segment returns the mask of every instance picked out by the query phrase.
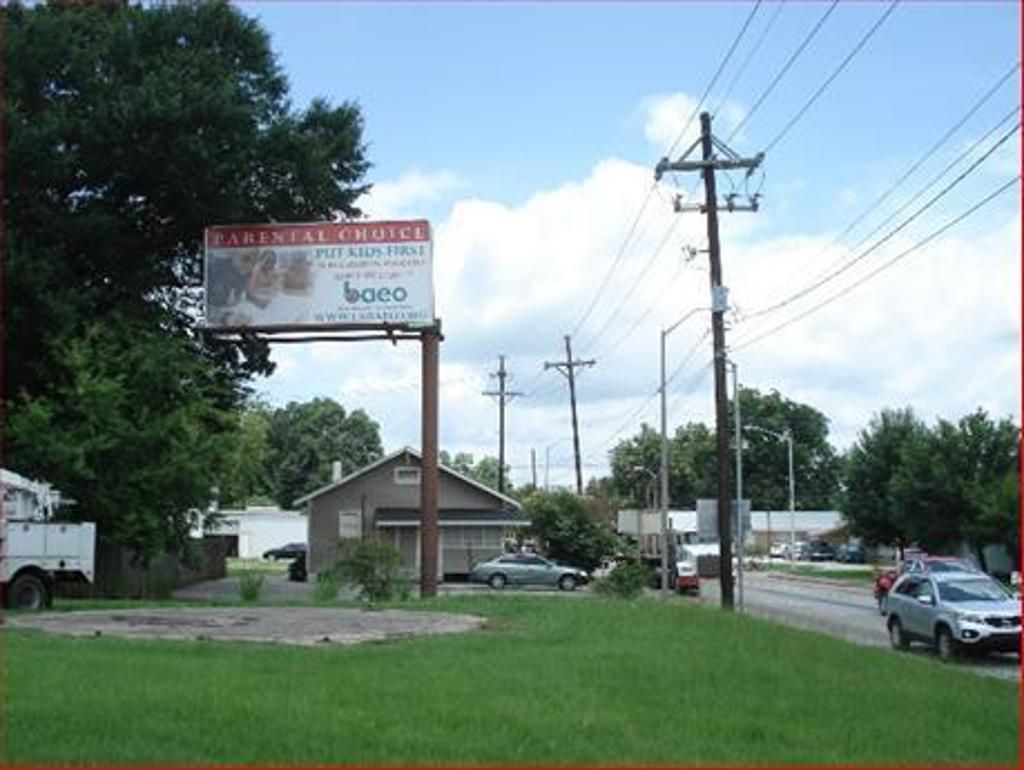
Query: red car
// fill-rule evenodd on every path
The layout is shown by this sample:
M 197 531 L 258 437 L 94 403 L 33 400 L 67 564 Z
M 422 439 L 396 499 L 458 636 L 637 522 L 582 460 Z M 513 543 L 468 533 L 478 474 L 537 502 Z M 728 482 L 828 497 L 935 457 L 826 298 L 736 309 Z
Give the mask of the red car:
M 912 572 L 922 572 L 979 571 L 972 563 L 962 558 L 930 555 L 920 552 L 904 558 L 894 570 L 887 570 L 876 577 L 874 585 L 874 594 L 880 613 L 883 612 L 882 601 L 898 577 L 905 573 Z

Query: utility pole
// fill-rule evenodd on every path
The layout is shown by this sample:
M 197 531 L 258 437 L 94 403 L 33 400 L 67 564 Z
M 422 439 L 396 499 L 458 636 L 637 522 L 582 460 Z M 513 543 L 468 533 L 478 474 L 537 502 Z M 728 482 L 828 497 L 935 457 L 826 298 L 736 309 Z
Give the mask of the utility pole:
M 575 464 L 577 495 L 583 495 L 580 446 L 579 442 L 574 373 L 576 368 L 593 366 L 596 362 L 595 360 L 574 360 L 572 356 L 570 335 L 565 335 L 566 360 L 558 362 L 544 362 L 544 369 L 554 368 L 567 377 L 570 393 Z
M 535 491 L 537 488 L 537 474 L 536 453 L 535 448 L 531 448 L 531 468 L 532 486 Z
M 723 608 L 733 609 L 731 507 L 728 408 L 724 314 L 727 309 L 727 291 L 722 282 L 721 256 L 717 213 L 719 209 L 715 174 L 717 170 L 746 169 L 748 176 L 763 161 L 763 153 L 748 159 L 741 158 L 712 134 L 710 113 L 702 112 L 700 116 L 701 136 L 692 144 L 678 161 L 671 162 L 665 157 L 655 167 L 655 179 L 659 180 L 665 171 L 701 171 L 704 180 L 705 202 L 701 205 L 683 204 L 678 196 L 675 202 L 675 212 L 696 211 L 706 214 L 712 302 L 712 326 L 716 424 L 717 488 L 717 512 L 720 547 L 719 551 L 721 602 Z M 733 195 L 728 195 L 723 209 L 730 211 L 758 211 L 757 196 L 751 197 L 746 205 L 736 205 Z M 701 149 L 701 160 L 686 160 L 699 144 Z M 721 157 L 716 156 L 715 149 L 721 152 Z
M 499 370 L 490 376 L 497 376 L 499 383 L 499 391 L 483 391 L 484 396 L 494 396 L 498 398 L 499 410 L 499 458 L 498 481 L 498 493 L 505 493 L 505 404 L 518 396 L 523 396 L 521 392 L 506 390 L 506 378 L 509 376 L 505 368 L 505 355 L 499 355 Z

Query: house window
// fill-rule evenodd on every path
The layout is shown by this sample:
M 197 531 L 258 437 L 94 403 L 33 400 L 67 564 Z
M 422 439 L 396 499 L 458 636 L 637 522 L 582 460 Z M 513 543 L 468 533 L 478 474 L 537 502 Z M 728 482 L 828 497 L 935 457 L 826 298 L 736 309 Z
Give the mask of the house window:
M 420 468 L 415 466 L 399 466 L 394 468 L 394 483 L 397 485 L 419 485 L 421 480 Z
M 349 511 L 341 510 L 339 513 L 339 538 L 360 538 L 362 531 L 362 517 L 360 511 Z

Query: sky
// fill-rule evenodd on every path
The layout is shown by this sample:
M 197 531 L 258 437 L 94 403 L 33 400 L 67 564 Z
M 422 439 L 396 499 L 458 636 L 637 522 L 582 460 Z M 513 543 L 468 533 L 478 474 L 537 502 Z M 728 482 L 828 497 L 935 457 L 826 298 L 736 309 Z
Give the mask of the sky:
M 673 199 L 704 196 L 695 173 L 668 173 L 655 185 L 654 166 L 665 155 L 677 161 L 698 136 L 697 109 L 710 112 L 713 134 L 741 157 L 765 156 L 755 173 L 720 173 L 718 194 L 758 195 L 758 212 L 720 213 L 723 282 L 729 292 L 726 341 L 741 384 L 808 404 L 828 416 L 832 445 L 843 452 L 881 409 L 910 406 L 925 420 L 957 419 L 978 408 L 1020 422 L 1021 314 L 1020 132 L 1019 4 L 906 2 L 890 3 L 748 2 L 694 3 L 240 3 L 267 30 L 299 111 L 317 97 L 360 105 L 373 190 L 358 202 L 369 219 L 428 219 L 432 225 L 435 302 L 445 337 L 441 347 L 440 448 L 453 452 L 498 456 L 498 408 L 492 397 L 499 355 L 505 355 L 516 397 L 506 407 L 506 454 L 514 484 L 531 482 L 531 450 L 535 451 L 538 484 L 571 485 L 573 478 L 570 410 L 566 379 L 543 363 L 565 360 L 565 335 L 571 335 L 574 357 L 596 361 L 578 374 L 577 390 L 584 479 L 607 474 L 609 450 L 647 424 L 658 426 L 659 331 L 690 314 L 667 338 L 668 430 L 691 421 L 714 424 L 706 218 L 673 211 Z M 419 343 L 365 342 L 275 346 L 276 373 L 253 384 L 272 405 L 327 396 L 379 422 L 385 451 L 420 445 Z

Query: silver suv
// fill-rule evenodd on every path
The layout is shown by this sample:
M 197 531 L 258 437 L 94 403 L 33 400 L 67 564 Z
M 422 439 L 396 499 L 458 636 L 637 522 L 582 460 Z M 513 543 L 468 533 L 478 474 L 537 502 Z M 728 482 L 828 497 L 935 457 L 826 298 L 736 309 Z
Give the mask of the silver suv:
M 966 572 L 910 573 L 902 575 L 885 597 L 883 608 L 892 645 L 897 649 L 907 649 L 913 639 L 934 645 L 941 659 L 949 660 L 962 650 L 971 649 L 1013 652 L 1020 656 L 1021 628 L 1021 603 L 1007 589 L 984 573 Z

